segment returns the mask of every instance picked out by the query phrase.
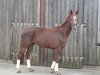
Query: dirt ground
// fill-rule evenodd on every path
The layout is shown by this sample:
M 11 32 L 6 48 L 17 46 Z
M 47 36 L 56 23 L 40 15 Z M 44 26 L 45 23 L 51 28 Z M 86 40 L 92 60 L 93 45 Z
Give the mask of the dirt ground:
M 21 66 L 21 71 L 23 72 L 19 74 L 15 72 L 17 71 L 15 67 L 15 64 L 11 64 L 13 63 L 9 61 L 0 60 L 0 75 L 54 75 L 50 73 L 51 71 L 50 67 L 38 66 L 32 66 L 32 68 L 33 68 L 35 72 L 30 72 L 28 71 L 26 66 L 24 65 Z M 85 67 L 82 69 L 74 69 L 60 68 L 59 70 L 62 75 L 100 75 L 100 66 L 92 67 L 94 66 L 87 66 L 89 67 Z

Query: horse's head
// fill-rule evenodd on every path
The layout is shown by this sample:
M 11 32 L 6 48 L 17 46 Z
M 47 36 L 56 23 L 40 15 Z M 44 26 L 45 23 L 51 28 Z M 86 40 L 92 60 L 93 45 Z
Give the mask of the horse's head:
M 75 31 L 77 27 L 77 23 L 78 15 L 78 11 L 74 12 L 71 10 L 69 14 L 69 15 L 68 19 L 70 24 L 72 28 L 72 30 L 74 30 Z

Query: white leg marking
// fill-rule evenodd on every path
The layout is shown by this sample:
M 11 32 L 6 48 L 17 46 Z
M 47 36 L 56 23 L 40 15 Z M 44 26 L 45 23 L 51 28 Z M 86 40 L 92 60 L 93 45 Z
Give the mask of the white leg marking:
M 51 65 L 51 68 L 54 69 L 56 62 L 54 60 Z
M 19 69 L 20 67 L 20 60 L 18 58 L 17 61 L 16 68 Z
M 55 66 L 54 70 L 57 71 L 58 71 L 58 63 L 56 63 Z
M 30 61 L 28 58 L 27 63 L 27 67 L 30 68 L 31 68 Z

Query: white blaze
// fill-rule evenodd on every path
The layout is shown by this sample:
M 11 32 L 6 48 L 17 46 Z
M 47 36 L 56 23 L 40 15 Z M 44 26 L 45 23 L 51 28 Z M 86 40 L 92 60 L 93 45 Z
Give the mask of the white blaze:
M 17 59 L 16 69 L 17 67 L 19 70 L 20 66 L 20 61 L 21 60 Z
M 74 16 L 74 22 L 76 25 L 76 16 Z
M 31 68 L 30 61 L 28 58 L 27 63 L 27 67 L 30 68 Z

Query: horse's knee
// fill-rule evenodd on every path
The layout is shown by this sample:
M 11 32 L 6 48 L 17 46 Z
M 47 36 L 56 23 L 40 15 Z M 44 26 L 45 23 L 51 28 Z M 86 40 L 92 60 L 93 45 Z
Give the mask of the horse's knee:
M 60 63 L 59 62 L 61 58 L 59 55 L 56 60 L 56 63 Z

